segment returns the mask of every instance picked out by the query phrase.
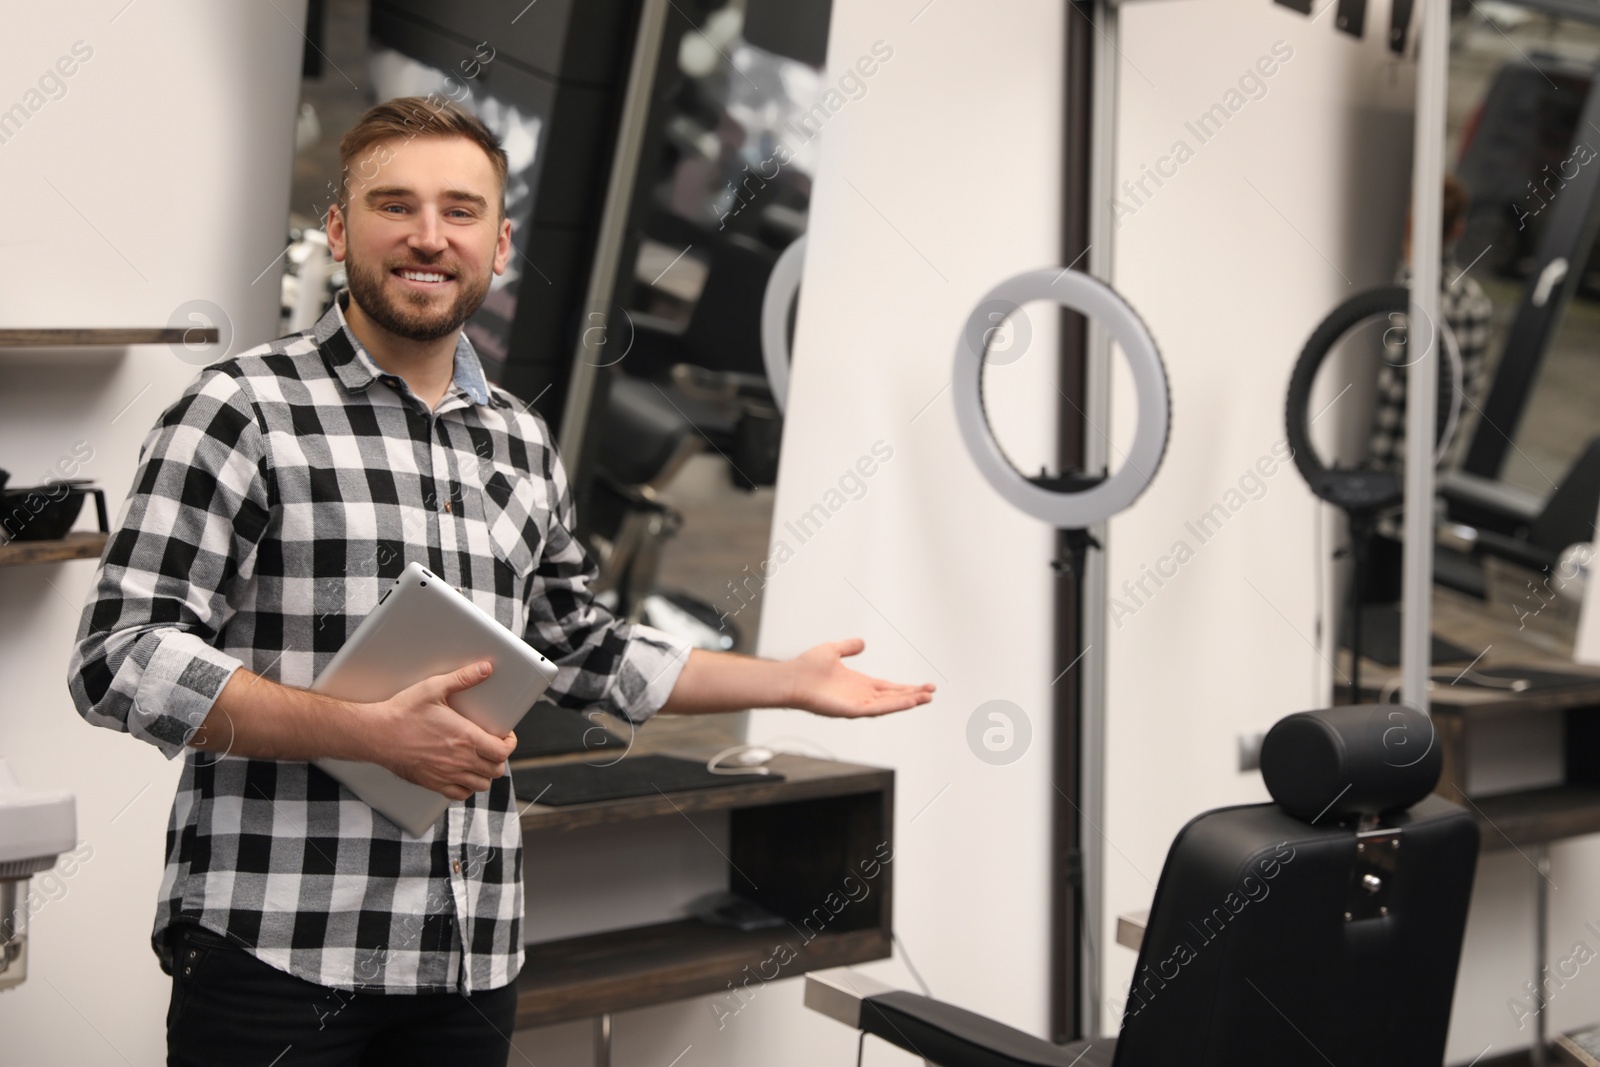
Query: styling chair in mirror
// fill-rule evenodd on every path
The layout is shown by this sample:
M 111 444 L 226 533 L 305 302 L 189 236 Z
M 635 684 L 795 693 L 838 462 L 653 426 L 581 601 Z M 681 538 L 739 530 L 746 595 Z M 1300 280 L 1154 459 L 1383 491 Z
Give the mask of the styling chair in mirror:
M 1499 481 L 1456 471 L 1442 478 L 1439 491 L 1446 503 L 1450 525 L 1445 529 L 1449 546 L 1472 557 L 1496 556 L 1535 571 L 1548 571 L 1556 566 L 1567 547 L 1595 540 L 1594 520 L 1600 505 L 1600 437 L 1592 438 L 1553 491 L 1544 497 Z
M 705 284 L 684 326 L 645 313 L 629 313 L 632 330 L 626 354 L 611 371 L 590 507 L 592 532 L 601 537 L 598 589 L 619 614 L 682 634 L 700 647 L 729 650 L 738 643 L 738 631 L 710 605 L 683 593 L 658 588 L 656 579 L 661 551 L 682 525 L 682 517 L 662 501 L 658 494 L 694 455 L 709 448 L 726 458 L 731 483 L 746 491 L 775 483 L 781 424 L 761 350 L 761 309 L 776 253 L 751 238 L 728 233 L 713 248 Z
M 1058 1046 L 953 1005 L 889 987 L 847 967 L 807 976 L 806 1005 L 943 1067 L 1322 1067 L 1420 1067 L 1441 1065 L 1479 840 L 1477 824 L 1467 811 L 1433 794 L 1443 759 L 1426 715 L 1401 706 L 1357 705 L 1289 715 L 1268 732 L 1261 755 L 1261 773 L 1275 802 L 1212 810 L 1193 819 L 1175 837 L 1159 880 L 1118 1036 Z
M 643 399 L 641 394 L 612 391 L 608 398 L 608 420 L 590 493 L 588 532 L 597 549 L 599 572 L 593 588 L 603 604 L 631 622 L 646 622 L 685 636 L 698 647 L 727 651 L 736 645 L 739 632 L 720 622 L 713 608 L 683 593 L 657 587 L 660 557 L 666 543 L 680 531 L 684 518 L 657 494 L 705 444 L 685 416 Z
M 646 406 L 676 415 L 729 460 L 732 483 L 745 490 L 772 483 L 776 473 L 777 441 L 782 428 L 761 349 L 761 313 L 777 252 L 751 237 L 729 233 L 712 245 L 705 283 L 685 324 L 681 325 L 648 314 L 632 313 L 633 337 L 628 355 L 620 364 L 611 390 L 619 399 L 613 412 L 618 418 L 633 418 Z

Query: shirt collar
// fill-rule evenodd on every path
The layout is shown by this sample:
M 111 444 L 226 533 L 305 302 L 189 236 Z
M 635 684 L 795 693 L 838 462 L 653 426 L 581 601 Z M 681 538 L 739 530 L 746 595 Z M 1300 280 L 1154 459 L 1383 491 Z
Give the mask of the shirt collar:
M 376 379 L 390 377 L 372 358 L 350 328 L 344 314 L 350 291 L 343 289 L 338 292 L 330 308 L 311 331 L 333 373 L 347 389 L 356 392 L 364 391 Z M 463 330 L 459 335 L 454 358 L 453 384 L 478 405 L 490 404 L 490 390 L 480 362 L 470 341 Z

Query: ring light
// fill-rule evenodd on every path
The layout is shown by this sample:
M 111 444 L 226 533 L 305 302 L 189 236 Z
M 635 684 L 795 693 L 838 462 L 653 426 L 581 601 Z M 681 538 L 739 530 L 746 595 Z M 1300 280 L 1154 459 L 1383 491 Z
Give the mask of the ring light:
M 1400 472 L 1388 470 L 1328 468 L 1311 444 L 1309 405 L 1317 372 L 1339 341 L 1363 322 L 1379 316 L 1409 313 L 1411 295 L 1406 287 L 1386 287 L 1357 294 L 1335 308 L 1318 326 L 1300 354 L 1291 378 L 1286 405 L 1286 435 L 1297 467 L 1316 497 L 1352 513 L 1373 513 L 1402 503 L 1404 495 Z M 1452 375 L 1441 379 L 1449 388 L 1450 402 L 1440 423 L 1435 453 L 1435 464 L 1445 455 L 1458 421 L 1463 387 L 1463 369 L 1457 340 L 1447 324 L 1442 324 L 1440 331 Z
M 1166 373 L 1153 337 L 1133 309 L 1108 285 L 1081 272 L 1048 268 L 1020 274 L 997 285 L 981 299 L 966 324 L 957 348 L 953 381 L 957 422 L 964 441 L 981 473 L 1002 497 L 1019 509 L 1060 529 L 1086 529 L 1127 508 L 1152 480 L 1163 458 L 1169 432 L 1170 410 Z M 1125 353 L 1132 373 L 1139 414 L 1135 438 L 1119 470 L 1079 491 L 1048 488 L 1018 471 L 1005 456 L 994 436 L 983 405 L 982 376 L 995 305 L 1011 311 L 1035 300 L 1047 301 L 1089 317 L 1104 326 Z

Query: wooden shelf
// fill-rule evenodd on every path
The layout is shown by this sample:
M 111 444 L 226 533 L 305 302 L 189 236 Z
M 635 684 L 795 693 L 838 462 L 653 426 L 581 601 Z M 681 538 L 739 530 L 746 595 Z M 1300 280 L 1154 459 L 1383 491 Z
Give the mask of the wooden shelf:
M 886 792 L 892 788 L 893 772 L 889 770 L 789 755 L 778 755 L 767 765 L 785 777 L 782 781 L 741 783 L 718 787 L 561 806 L 529 804 L 521 817 L 524 833 L 579 830 L 610 824 L 628 823 L 659 816 L 683 815 L 863 793 Z M 594 754 L 577 754 L 571 757 L 515 762 L 513 768 L 545 763 L 594 761 Z
M 788 927 L 746 933 L 686 920 L 527 946 L 524 965 L 518 979 L 517 1028 L 543 1025 L 712 993 L 726 992 L 730 981 L 737 987 L 750 975 L 760 978 L 787 979 L 809 971 L 885 958 L 892 952 L 889 932 L 878 928 L 816 934 L 810 942 Z M 737 1010 L 740 1001 L 730 1001 L 729 1011 Z
M 0 566 L 11 566 L 46 563 L 78 559 L 99 559 L 109 538 L 105 532 L 71 532 L 63 539 L 35 541 L 12 541 L 0 544 Z
M 48 328 L 0 329 L 0 348 L 124 346 L 154 344 L 216 344 L 221 337 L 217 327 L 188 327 L 130 328 L 111 327 L 107 328 Z
M 727 994 L 754 974 L 769 981 L 890 956 L 892 943 L 894 771 L 795 755 L 778 755 L 768 765 L 785 778 L 562 806 L 529 804 L 521 818 L 526 849 L 538 849 L 538 839 L 582 830 L 588 843 L 612 827 L 726 811 L 728 837 L 724 859 L 728 888 L 786 921 L 782 926 L 746 933 L 689 919 L 613 930 L 528 946 L 520 979 L 517 1027 L 543 1025 L 696 996 Z M 516 762 L 520 766 L 593 760 L 593 753 Z M 657 752 L 695 758 L 692 745 Z M 656 748 L 642 739 L 637 755 Z
M 1521 692 L 1463 684 L 1450 684 L 1459 672 L 1446 667 L 1433 671 L 1435 683 L 1430 690 L 1430 709 L 1434 714 L 1454 716 L 1473 722 L 1494 717 L 1524 715 L 1600 706 L 1600 668 L 1569 662 L 1553 665 L 1522 663 L 1514 664 L 1531 670 L 1543 670 L 1592 679 L 1590 683 L 1542 687 Z M 1381 691 L 1362 682 L 1362 701 L 1376 704 Z
M 1466 805 L 1478 819 L 1481 833 L 1481 848 L 1485 852 L 1537 844 L 1600 831 L 1600 786 L 1567 784 L 1472 800 Z

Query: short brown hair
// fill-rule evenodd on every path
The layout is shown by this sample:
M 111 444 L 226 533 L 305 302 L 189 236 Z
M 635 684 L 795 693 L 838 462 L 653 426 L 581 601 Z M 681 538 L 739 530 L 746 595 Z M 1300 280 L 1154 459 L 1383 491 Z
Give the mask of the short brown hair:
M 363 184 L 372 180 L 382 162 L 374 154 L 360 159 L 374 145 L 397 139 L 408 141 L 416 137 L 463 137 L 478 145 L 488 157 L 501 184 L 500 211 L 504 216 L 504 192 L 508 169 L 507 156 L 497 137 L 480 119 L 452 103 L 433 97 L 410 96 L 389 100 L 370 109 L 344 135 L 340 143 L 341 176 L 339 194 L 341 208 L 348 202 L 352 178 Z

